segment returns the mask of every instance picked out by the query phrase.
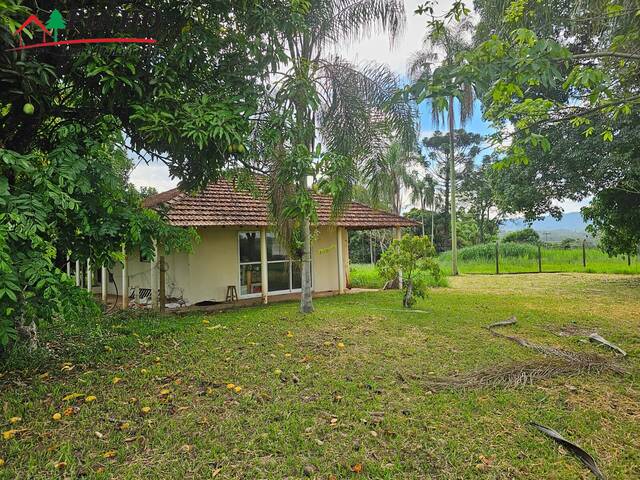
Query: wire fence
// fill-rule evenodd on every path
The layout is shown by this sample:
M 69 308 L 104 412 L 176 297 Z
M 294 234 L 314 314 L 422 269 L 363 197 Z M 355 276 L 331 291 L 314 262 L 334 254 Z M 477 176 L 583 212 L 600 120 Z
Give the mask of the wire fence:
M 487 244 L 459 249 L 458 268 L 461 273 L 481 273 L 488 274 L 521 273 L 585 272 L 592 273 L 615 273 L 640 274 L 640 254 L 615 256 L 611 257 L 597 248 L 589 247 L 584 243 L 580 246 L 563 247 L 551 244 L 525 244 L 496 242 L 495 244 Z M 446 271 L 450 266 L 450 252 L 440 257 L 441 264 Z

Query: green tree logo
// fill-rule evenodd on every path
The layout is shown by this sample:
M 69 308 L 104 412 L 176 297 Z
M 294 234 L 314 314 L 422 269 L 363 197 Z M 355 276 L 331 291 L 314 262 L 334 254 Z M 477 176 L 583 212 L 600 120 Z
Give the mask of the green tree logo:
M 46 27 L 51 30 L 53 30 L 53 34 L 54 42 L 58 42 L 58 30 L 65 29 L 66 23 L 61 14 L 59 10 L 54 9 L 51 14 L 47 22 L 46 23 Z

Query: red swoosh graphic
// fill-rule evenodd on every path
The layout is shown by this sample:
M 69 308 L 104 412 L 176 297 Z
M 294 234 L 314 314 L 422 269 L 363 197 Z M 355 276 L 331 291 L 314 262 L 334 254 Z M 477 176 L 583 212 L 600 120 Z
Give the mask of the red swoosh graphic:
M 55 42 L 48 42 L 26 45 L 6 50 L 7 51 L 16 51 L 37 48 L 41 48 L 64 45 L 101 43 L 140 43 L 153 44 L 158 42 L 154 39 L 148 38 L 90 38 L 86 39 L 81 39 L 67 40 Z

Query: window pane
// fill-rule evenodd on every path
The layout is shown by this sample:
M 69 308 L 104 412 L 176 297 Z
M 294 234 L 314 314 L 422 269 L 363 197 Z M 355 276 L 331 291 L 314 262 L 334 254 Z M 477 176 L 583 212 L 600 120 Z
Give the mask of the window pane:
M 268 261 L 273 261 L 284 260 L 289 259 L 285 248 L 280 245 L 276 237 L 273 233 L 267 233 L 267 257 Z
M 292 262 L 292 289 L 301 289 L 301 262 Z
M 240 263 L 249 262 L 260 262 L 260 231 L 255 231 L 253 232 L 240 232 L 239 236 L 240 240 Z
M 260 293 L 262 292 L 261 283 L 261 268 L 260 264 L 240 265 L 240 295 L 246 295 Z
M 270 292 L 290 289 L 289 274 L 289 266 L 290 262 L 286 261 L 284 262 L 268 263 L 268 288 Z

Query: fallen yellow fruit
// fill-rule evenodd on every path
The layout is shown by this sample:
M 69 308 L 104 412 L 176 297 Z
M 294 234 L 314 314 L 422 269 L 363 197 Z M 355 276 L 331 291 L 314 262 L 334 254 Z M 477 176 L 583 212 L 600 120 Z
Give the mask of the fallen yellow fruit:
M 171 390 L 169 389 L 163 389 L 160 391 L 160 395 L 162 396 L 166 396 L 170 394 L 171 392 Z
M 242 387 L 240 386 L 236 386 L 234 389 L 234 390 L 236 393 L 240 393 L 242 391 Z
M 232 389 L 235 388 L 235 385 L 232 383 L 230 383 L 226 385 L 227 390 L 228 389 Z
M 5 463 L 4 459 L 0 458 L 0 468 L 4 466 L 5 464 Z
M 112 383 L 115 384 L 120 383 L 122 380 L 122 378 L 116 376 L 112 379 Z
M 130 427 L 130 423 L 128 422 L 124 422 L 120 425 L 119 429 L 123 431 L 129 429 Z
M 345 344 L 341 342 L 340 341 L 337 345 L 338 348 L 344 348 L 345 346 Z
M 2 433 L 4 440 L 8 440 L 14 437 L 17 431 L 17 430 L 12 429 Z
M 103 454 L 104 459 L 105 458 L 114 458 L 117 454 L 117 452 L 115 451 L 108 451 Z
M 61 470 L 65 469 L 67 465 L 66 462 L 62 461 L 54 464 L 55 468 L 59 470 Z
M 13 424 L 20 422 L 22 419 L 21 417 L 15 416 L 16 417 L 11 417 L 9 420 L 10 423 Z
M 59 413 L 55 413 L 54 415 L 53 413 L 52 419 L 55 421 L 60 421 L 62 417 L 63 416 Z
M 148 414 L 151 410 L 151 408 L 147 406 L 141 408 L 141 412 L 144 414 Z
M 97 400 L 96 396 L 90 395 L 85 398 L 85 402 L 88 403 L 89 403 L 93 402 Z
M 292 337 L 294 336 L 292 332 L 290 331 L 287 332 L 287 337 Z

